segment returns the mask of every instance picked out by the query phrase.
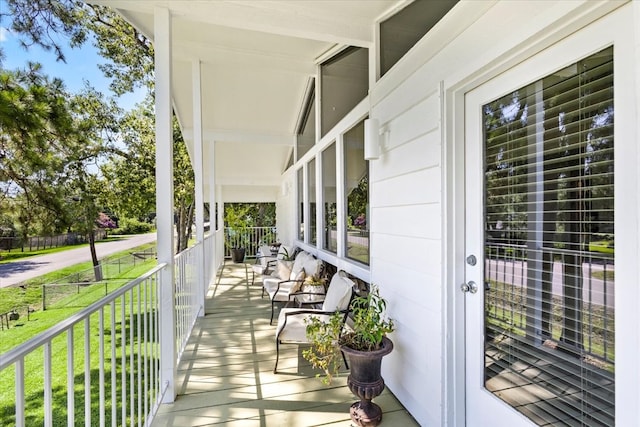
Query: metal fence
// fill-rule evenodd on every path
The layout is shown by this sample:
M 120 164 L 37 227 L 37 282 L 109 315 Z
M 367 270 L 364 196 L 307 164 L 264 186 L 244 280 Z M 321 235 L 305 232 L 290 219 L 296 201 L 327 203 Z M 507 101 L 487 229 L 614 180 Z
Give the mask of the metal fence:
M 0 237 L 0 249 L 9 251 L 14 250 L 19 250 L 23 251 L 27 250 L 32 251 L 85 243 L 89 242 L 87 236 L 77 233 L 66 233 L 52 236 L 35 236 L 24 239 L 17 237 Z M 107 236 L 107 231 L 104 229 L 97 229 L 95 232 L 95 241 L 104 240 Z
M 116 258 L 107 258 L 100 261 L 97 268 L 101 270 L 102 281 L 95 282 L 95 269 L 92 267 L 87 269 L 62 278 L 52 283 L 42 284 L 42 309 L 45 310 L 56 306 L 56 304 L 73 305 L 74 301 L 73 295 L 96 290 L 96 288 L 104 289 L 104 295 L 129 280 L 135 277 L 123 278 L 122 275 L 150 259 L 156 257 L 155 248 L 149 248 L 144 250 L 130 253 L 131 254 Z M 116 278 L 119 279 L 117 283 L 113 282 Z
M 260 245 L 273 243 L 277 242 L 277 232 L 275 227 L 248 227 L 242 231 L 238 231 L 227 227 L 224 229 L 225 233 L 225 257 L 231 257 L 231 248 L 236 247 L 244 247 L 246 256 L 249 257 L 254 257 L 257 252 Z

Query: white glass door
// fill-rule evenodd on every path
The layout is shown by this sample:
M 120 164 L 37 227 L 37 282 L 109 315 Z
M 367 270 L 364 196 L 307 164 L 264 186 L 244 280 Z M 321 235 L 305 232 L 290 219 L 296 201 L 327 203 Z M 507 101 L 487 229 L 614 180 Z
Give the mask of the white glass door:
M 484 426 L 549 425 L 614 426 L 615 422 L 615 244 L 614 151 L 614 48 L 608 45 L 565 64 L 568 51 L 559 46 L 468 93 L 465 98 L 466 283 L 460 288 L 465 294 L 467 424 Z M 549 71 L 531 76 L 546 66 Z M 564 65 L 554 69 L 553 60 Z

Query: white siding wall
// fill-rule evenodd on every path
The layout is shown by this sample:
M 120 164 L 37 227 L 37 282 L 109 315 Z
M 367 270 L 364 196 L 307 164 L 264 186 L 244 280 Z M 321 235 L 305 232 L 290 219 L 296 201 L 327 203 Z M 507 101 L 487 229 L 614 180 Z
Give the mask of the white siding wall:
M 384 142 L 385 153 L 382 159 L 371 164 L 371 212 L 372 228 L 371 259 L 373 282 L 380 284 L 396 324 L 397 331 L 393 336 L 397 349 L 385 359 L 385 377 L 391 389 L 405 400 L 404 404 L 412 409 L 416 418 L 438 424 L 440 411 L 437 402 L 431 409 L 420 402 L 418 390 L 431 396 L 439 396 L 441 384 L 440 372 L 441 342 L 438 333 L 425 334 L 425 330 L 441 331 L 441 217 L 441 134 L 439 125 L 440 107 L 438 91 L 433 89 L 421 92 L 425 98 L 412 105 L 406 105 L 406 98 L 390 96 L 375 108 L 385 111 L 386 115 L 377 115 L 389 130 Z M 393 116 L 394 111 L 402 112 Z
M 463 105 L 446 105 L 442 98 L 458 102 L 460 93 L 543 48 L 617 6 L 612 3 L 598 9 L 593 3 L 568 2 L 462 2 L 371 90 L 371 116 L 380 119 L 382 131 L 389 131 L 383 139 L 382 156 L 371 164 L 371 282 L 380 285 L 382 295 L 388 300 L 390 315 L 395 319 L 397 328 L 392 337 L 396 349 L 383 361 L 383 374 L 386 384 L 422 425 L 464 425 L 464 404 L 453 382 L 452 358 L 465 358 L 451 353 L 464 333 L 443 322 L 453 317 L 446 311 L 457 309 L 451 300 L 458 298 L 456 277 L 446 277 L 444 263 L 447 246 L 454 244 L 446 231 L 452 228 L 447 222 L 454 214 L 445 210 L 445 197 L 460 198 L 453 191 L 453 182 L 444 182 L 443 176 L 453 176 L 445 168 L 460 162 L 445 158 L 444 154 L 463 130 L 463 122 L 454 120 Z M 472 18 L 465 29 L 459 24 Z M 463 265 L 464 259 L 449 260 Z

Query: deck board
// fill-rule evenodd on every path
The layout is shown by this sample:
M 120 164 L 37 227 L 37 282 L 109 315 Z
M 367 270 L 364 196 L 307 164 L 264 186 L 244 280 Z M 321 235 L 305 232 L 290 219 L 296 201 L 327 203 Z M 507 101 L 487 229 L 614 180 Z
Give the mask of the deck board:
M 259 280 L 253 286 L 248 282 L 242 265 L 226 264 L 221 273 L 219 283 L 210 287 L 206 304 L 206 315 L 197 321 L 178 368 L 178 397 L 174 403 L 162 405 L 152 425 L 156 427 L 173 426 L 230 426 L 235 427 L 304 426 L 351 426 L 348 411 L 351 404 L 357 400 L 346 387 L 347 371 L 342 372 L 329 387 L 324 385 L 315 377 L 316 372 L 302 357 L 302 346 L 282 345 L 277 375 L 273 373 L 275 358 L 275 325 L 269 325 L 270 307 L 268 297 L 262 298 Z M 375 400 L 384 411 L 382 425 L 410 427 L 418 425 L 388 389 Z

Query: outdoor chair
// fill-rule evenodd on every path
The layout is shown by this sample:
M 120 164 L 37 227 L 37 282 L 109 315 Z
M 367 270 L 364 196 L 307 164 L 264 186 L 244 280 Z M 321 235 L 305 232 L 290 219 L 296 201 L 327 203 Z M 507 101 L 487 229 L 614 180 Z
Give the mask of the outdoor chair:
M 276 360 L 273 374 L 277 373 L 277 369 L 279 358 L 279 350 L 280 344 L 310 344 L 306 334 L 306 328 L 305 319 L 313 316 L 328 322 L 330 316 L 337 311 L 343 314 L 342 325 L 346 324 L 350 304 L 355 292 L 354 286 L 355 282 L 349 278 L 344 271 L 339 271 L 333 275 L 320 309 L 302 308 L 283 308 L 279 314 L 276 332 Z M 347 368 L 349 368 L 345 357 L 343 353 L 343 359 Z M 303 293 L 297 293 L 298 296 Z
M 255 278 L 256 274 L 261 275 L 269 274 L 270 270 L 272 270 L 275 265 L 276 260 L 278 259 L 277 256 L 272 255 L 271 251 L 270 246 L 266 245 L 261 245 L 258 249 L 254 264 L 252 264 L 252 285 L 255 284 Z
M 270 325 L 273 321 L 274 313 L 276 303 L 281 303 L 286 304 L 290 301 L 289 296 L 298 291 L 303 283 L 306 276 L 321 274 L 323 263 L 308 252 L 300 251 L 293 262 L 284 260 L 277 260 L 276 265 L 273 272 L 267 276 L 263 276 L 263 295 L 268 293 L 271 303 L 271 310 Z
M 252 285 L 254 285 L 256 274 L 263 276 L 271 274 L 274 270 L 278 259 L 285 259 L 289 257 L 289 254 L 293 253 L 294 248 L 283 245 L 279 245 L 277 254 L 274 256 L 271 251 L 271 247 L 267 245 L 263 245 L 258 248 L 258 250 L 255 261 L 251 266 L 252 270 Z M 262 295 L 264 298 L 264 288 Z

